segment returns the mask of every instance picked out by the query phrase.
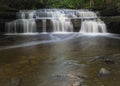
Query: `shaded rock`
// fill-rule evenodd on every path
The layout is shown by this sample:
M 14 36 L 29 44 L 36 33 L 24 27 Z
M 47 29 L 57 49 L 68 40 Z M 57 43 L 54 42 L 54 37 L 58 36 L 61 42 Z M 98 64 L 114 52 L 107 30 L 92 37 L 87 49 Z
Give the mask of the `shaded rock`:
M 7 40 L 12 41 L 16 41 L 16 39 L 14 38 L 9 37 L 8 39 L 7 37 Z
M 86 66 L 85 64 L 81 64 L 76 61 L 68 60 L 64 62 L 65 65 L 69 65 L 78 67 L 82 67 L 82 68 Z
M 78 75 L 79 78 L 83 79 L 87 79 L 89 77 L 85 75 Z
M 73 23 L 74 31 L 75 32 L 79 32 L 79 30 L 81 26 L 81 20 L 79 19 L 71 19 L 72 25 Z
M 110 4 L 107 8 L 106 6 L 105 8 L 100 10 L 101 17 L 102 16 L 114 16 L 119 15 L 118 9 L 117 6 L 111 4 L 111 6 Z
M 105 56 L 97 56 L 90 60 L 91 62 L 94 61 L 101 61 L 105 59 Z
M 78 79 L 80 78 L 76 76 L 71 74 L 59 74 L 55 75 L 57 77 L 55 78 L 59 78 L 66 79 L 64 78 L 73 79 Z
M 21 78 L 12 78 L 11 80 L 12 86 L 21 86 L 22 80 Z
M 120 28 L 119 30 L 120 24 L 120 20 L 118 21 L 113 21 L 115 22 L 111 21 L 111 22 L 107 24 L 108 30 L 108 32 L 113 33 L 120 34 Z M 113 30 L 113 28 L 114 28 L 114 29 Z
M 98 56 L 94 58 L 97 60 L 101 60 L 105 59 L 105 56 Z
M 79 77 L 79 76 L 69 73 L 67 74 L 60 74 L 54 75 L 54 76 L 53 80 L 54 78 L 56 82 L 56 80 L 61 81 L 68 84 L 67 85 L 68 86 L 83 86 L 84 84 L 84 79 Z M 65 85 L 65 86 L 66 86 L 66 85 Z
M 116 62 L 114 60 L 110 59 L 106 59 L 103 61 L 107 64 L 114 64 Z
M 78 81 L 73 84 L 71 85 L 74 86 L 81 86 L 81 82 Z
M 89 61 L 94 61 L 103 62 L 107 64 L 114 64 L 116 62 L 111 58 L 113 57 L 102 56 L 98 56 L 94 58 Z
M 105 68 L 101 68 L 99 72 L 99 76 L 109 75 L 111 72 Z
M 113 33 L 120 34 L 120 28 L 119 30 L 120 24 L 120 16 L 113 16 L 109 17 L 104 17 L 102 18 L 106 24 L 107 28 L 107 32 Z

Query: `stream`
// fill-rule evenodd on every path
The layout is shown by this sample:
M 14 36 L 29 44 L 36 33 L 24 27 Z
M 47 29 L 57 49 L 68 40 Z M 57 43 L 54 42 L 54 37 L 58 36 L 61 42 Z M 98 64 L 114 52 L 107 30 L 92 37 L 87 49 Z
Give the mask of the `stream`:
M 0 38 L 0 85 L 3 86 L 119 86 L 120 82 L 119 83 L 120 77 L 120 49 L 119 44 L 120 46 L 120 40 L 119 35 L 109 34 L 98 34 L 92 35 L 88 34 L 72 33 L 57 34 L 47 33 L 46 34 L 22 35 L 1 35 Z M 110 74 L 103 74 L 103 76 L 99 76 L 101 67 L 102 68 L 109 70 Z M 81 85 L 75 85 L 76 83 Z

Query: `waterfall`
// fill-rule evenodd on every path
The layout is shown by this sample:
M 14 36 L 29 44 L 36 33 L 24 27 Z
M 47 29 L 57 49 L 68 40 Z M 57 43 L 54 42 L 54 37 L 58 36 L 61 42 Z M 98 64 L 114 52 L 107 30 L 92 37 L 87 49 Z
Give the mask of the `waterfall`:
M 104 22 L 103 21 L 89 20 L 84 20 L 82 23 L 80 32 L 91 33 L 100 33 L 98 32 L 105 33 L 106 31 L 106 26 Z
M 9 33 L 22 33 L 20 32 L 25 33 L 31 33 L 36 32 L 36 28 L 35 30 L 36 26 L 36 24 L 34 19 L 28 19 L 30 20 L 24 19 L 20 19 L 10 22 L 6 23 L 6 32 Z
M 54 32 L 73 32 L 73 26 L 71 22 L 71 21 L 66 18 L 62 17 L 61 17 L 57 19 L 52 19 L 52 21 Z
M 74 26 L 80 26 L 80 31 L 78 32 L 91 33 L 97 33 L 101 32 L 102 33 L 106 32 L 106 26 L 104 22 L 98 18 L 98 17 L 95 12 L 87 10 L 81 9 L 76 10 L 70 9 L 40 9 L 36 10 L 21 10 L 16 14 L 17 18 L 16 20 L 9 22 L 6 23 L 6 33 L 34 33 L 38 31 L 41 32 L 45 32 L 49 31 L 56 32 L 73 32 L 76 27 Z M 76 23 L 80 25 L 74 25 L 77 24 L 73 21 L 75 20 L 79 20 L 82 22 L 78 22 Z M 51 28 L 48 28 L 49 27 Z
M 106 33 L 107 32 L 105 23 L 99 18 L 98 19 L 97 13 L 90 11 L 86 11 L 84 12 L 80 12 L 79 14 L 82 20 L 80 30 L 81 33 Z
M 35 10 L 30 10 L 32 11 L 28 10 L 21 10 L 16 14 L 17 18 L 22 19 L 33 19 L 35 16 Z
M 43 26 L 43 32 L 46 32 L 46 19 L 44 19 L 42 20 Z

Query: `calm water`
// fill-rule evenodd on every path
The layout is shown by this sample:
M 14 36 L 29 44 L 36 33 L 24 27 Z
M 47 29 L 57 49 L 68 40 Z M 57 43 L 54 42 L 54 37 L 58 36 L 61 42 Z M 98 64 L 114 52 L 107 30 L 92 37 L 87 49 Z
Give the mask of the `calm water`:
M 18 86 L 20 85 L 15 85 L 13 84 L 18 82 L 21 86 L 70 86 L 77 81 L 77 79 L 73 79 L 73 76 L 71 79 L 71 75 L 76 76 L 80 76 L 81 81 L 83 85 L 84 86 L 120 86 L 120 40 L 119 36 L 111 35 L 88 35 L 75 33 L 67 34 L 53 34 L 55 35 L 48 33 L 50 34 L 28 35 L 7 35 L 1 36 L 0 41 L 0 86 Z M 94 59 L 99 56 L 104 56 L 109 59 L 109 58 L 115 61 L 115 63 L 113 64 L 108 64 L 100 60 L 94 60 Z M 103 67 L 107 69 L 111 72 L 111 74 L 107 76 L 101 77 L 98 76 L 99 70 Z

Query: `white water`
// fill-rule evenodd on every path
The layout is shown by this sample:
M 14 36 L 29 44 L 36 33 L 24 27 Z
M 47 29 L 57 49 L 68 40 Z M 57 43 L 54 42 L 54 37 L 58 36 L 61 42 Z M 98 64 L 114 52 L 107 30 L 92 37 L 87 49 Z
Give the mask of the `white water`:
M 100 20 L 99 21 L 93 20 L 84 20 L 82 23 L 80 32 L 87 33 L 101 33 L 99 32 L 103 33 L 108 32 L 106 30 L 106 26 L 104 22 Z
M 72 19 L 77 20 L 75 19 L 80 20 L 82 21 L 78 23 L 80 23 L 79 26 L 81 23 L 80 32 L 89 33 L 100 33 L 98 32 L 105 33 L 106 31 L 106 26 L 103 21 L 100 20 L 97 16 L 95 12 L 87 10 L 80 10 L 64 9 L 40 9 L 38 10 L 22 10 L 17 13 L 17 15 L 18 19 L 14 21 L 6 23 L 6 33 L 35 33 L 41 29 L 43 29 L 40 31 L 45 32 L 47 32 L 47 25 L 48 25 L 46 21 L 49 20 L 50 20 L 50 23 L 52 27 L 50 27 L 51 31 L 54 32 L 73 32 L 74 29 L 76 29 L 73 24 Z M 43 27 L 41 28 L 36 27 L 40 25 L 38 25 L 36 24 L 36 20 L 41 20 L 42 22 L 41 26 L 39 27 Z
M 120 39 L 120 35 L 106 33 L 102 34 L 88 34 L 90 33 L 86 34 L 72 33 L 46 33 L 46 35 L 50 36 L 51 40 L 34 41 L 28 42 L 27 42 L 19 44 L 12 45 L 3 47 L 0 47 L 0 51 L 3 50 L 11 49 L 16 48 L 26 47 L 38 45 L 42 44 L 55 43 L 59 43 L 65 41 L 72 40 L 73 39 L 82 37 L 87 36 L 94 36 L 92 35 L 97 36 L 102 36 L 108 38 L 116 39 Z M 38 35 L 37 33 L 36 35 Z
M 73 32 L 73 26 L 71 22 L 71 21 L 66 18 L 62 17 L 57 18 L 59 19 L 53 19 L 51 20 L 53 25 L 54 32 Z
M 29 20 L 25 19 L 20 19 L 10 22 L 6 23 L 6 32 L 9 33 L 21 33 L 19 32 L 27 33 L 31 33 L 36 32 L 36 24 L 34 19 L 27 19 Z
M 43 28 L 43 32 L 46 32 L 46 19 L 44 19 L 42 20 Z

